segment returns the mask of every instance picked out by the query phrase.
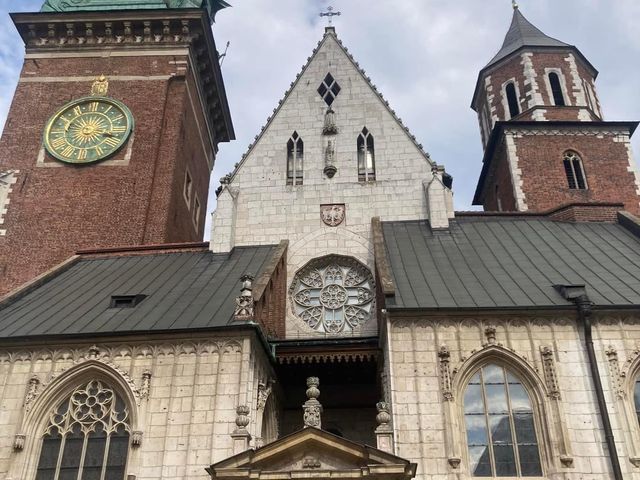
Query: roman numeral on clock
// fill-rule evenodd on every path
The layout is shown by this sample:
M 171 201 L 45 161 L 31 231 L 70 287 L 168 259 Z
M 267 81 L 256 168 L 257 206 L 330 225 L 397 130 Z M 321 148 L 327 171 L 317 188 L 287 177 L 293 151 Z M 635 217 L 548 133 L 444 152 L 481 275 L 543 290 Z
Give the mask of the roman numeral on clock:
M 117 126 L 112 128 L 112 133 L 125 133 L 125 132 L 127 128 L 124 126 Z
M 75 150 L 75 148 L 73 146 L 69 145 L 61 152 L 62 155 L 66 157 L 70 157 L 73 153 Z
M 87 150 L 85 149 L 80 149 L 78 152 L 77 156 L 78 160 L 85 160 L 87 156 Z
M 120 144 L 120 140 L 119 140 L 115 138 L 107 138 L 103 143 L 111 147 L 116 147 Z
M 57 149 L 61 148 L 67 143 L 65 137 L 62 137 L 62 136 L 53 140 L 51 143 L 54 148 Z
M 89 106 L 89 111 L 92 112 L 96 112 L 98 111 L 99 103 L 97 102 L 91 102 Z

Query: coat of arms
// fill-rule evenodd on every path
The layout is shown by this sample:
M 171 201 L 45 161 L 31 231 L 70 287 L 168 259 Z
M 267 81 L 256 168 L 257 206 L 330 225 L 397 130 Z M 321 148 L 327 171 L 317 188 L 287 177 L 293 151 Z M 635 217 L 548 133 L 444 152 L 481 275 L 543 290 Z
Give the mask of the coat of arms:
M 333 204 L 331 205 L 321 205 L 321 218 L 324 223 L 329 226 L 334 227 L 340 225 L 344 221 L 345 217 L 345 204 Z

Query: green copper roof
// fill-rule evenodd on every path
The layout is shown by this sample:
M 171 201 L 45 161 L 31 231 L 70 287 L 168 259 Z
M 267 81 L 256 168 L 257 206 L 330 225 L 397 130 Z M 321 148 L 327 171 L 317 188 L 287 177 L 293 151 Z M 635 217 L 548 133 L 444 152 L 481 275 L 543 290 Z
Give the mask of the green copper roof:
M 91 11 L 110 11 L 133 10 L 156 9 L 179 9 L 202 8 L 206 9 L 213 21 L 216 12 L 230 5 L 224 0 L 46 0 L 41 9 L 42 12 L 68 12 Z

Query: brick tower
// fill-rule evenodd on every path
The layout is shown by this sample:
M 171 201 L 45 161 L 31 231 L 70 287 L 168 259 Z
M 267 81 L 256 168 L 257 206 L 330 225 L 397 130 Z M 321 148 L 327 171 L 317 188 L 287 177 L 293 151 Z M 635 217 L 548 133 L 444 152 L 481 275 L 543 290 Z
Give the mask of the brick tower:
M 545 35 L 522 15 L 515 5 L 513 20 L 500 51 L 479 74 L 472 105 L 478 115 L 484 150 L 483 168 L 473 203 L 489 211 L 543 211 L 569 205 L 624 203 L 624 209 L 636 214 L 640 213 L 640 186 L 632 156 L 630 139 L 638 123 L 604 121 L 595 85 L 598 72 L 577 48 Z
M 40 13 L 13 14 L 14 23 L 25 44 L 27 53 L 0 145 L 0 295 L 71 257 L 77 249 L 202 241 L 210 175 L 219 143 L 234 139 L 234 134 L 210 22 L 219 0 L 192 0 L 178 4 L 189 8 L 170 8 L 171 2 L 148 0 L 89 0 L 73 3 L 48 0 Z

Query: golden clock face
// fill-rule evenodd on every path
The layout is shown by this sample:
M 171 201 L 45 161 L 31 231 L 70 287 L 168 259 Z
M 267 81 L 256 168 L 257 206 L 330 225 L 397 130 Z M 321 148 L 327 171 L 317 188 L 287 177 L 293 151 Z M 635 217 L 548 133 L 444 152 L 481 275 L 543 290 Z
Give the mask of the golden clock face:
M 47 151 L 58 160 L 69 163 L 80 164 L 97 162 L 113 155 L 123 147 L 132 132 L 134 122 L 130 111 L 125 105 L 118 101 L 107 97 L 86 97 L 67 104 L 51 117 L 46 126 L 44 136 L 44 144 Z

